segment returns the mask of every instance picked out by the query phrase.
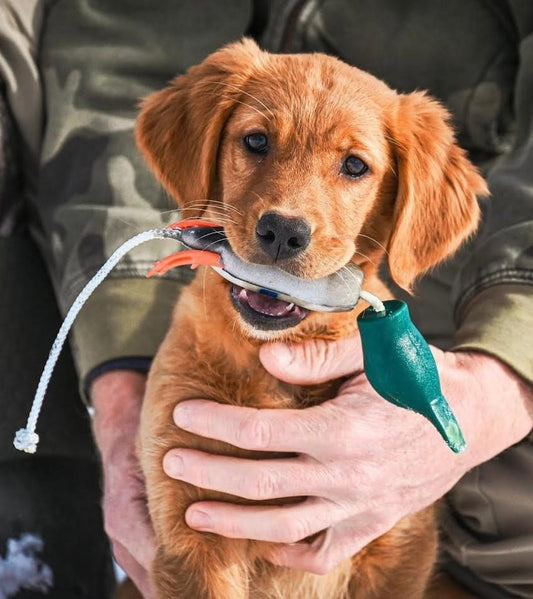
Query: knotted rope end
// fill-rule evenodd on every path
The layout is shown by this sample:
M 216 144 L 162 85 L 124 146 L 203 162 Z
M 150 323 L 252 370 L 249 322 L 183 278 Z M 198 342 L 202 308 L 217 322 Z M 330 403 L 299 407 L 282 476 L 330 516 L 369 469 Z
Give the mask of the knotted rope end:
M 39 439 L 39 435 L 25 428 L 22 428 L 17 431 L 14 439 L 13 444 L 17 450 L 32 454 L 36 452 Z

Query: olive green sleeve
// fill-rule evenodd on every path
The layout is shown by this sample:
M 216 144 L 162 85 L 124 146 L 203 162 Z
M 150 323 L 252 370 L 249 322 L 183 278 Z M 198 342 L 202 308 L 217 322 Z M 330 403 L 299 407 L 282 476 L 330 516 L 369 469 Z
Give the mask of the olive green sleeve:
M 533 347 L 531 337 L 533 326 L 533 286 L 517 284 L 502 284 L 489 287 L 474 297 L 465 309 L 463 320 L 455 335 L 453 350 L 478 351 L 492 355 L 508 365 L 527 381 L 533 384 Z
M 139 278 L 105 280 L 83 307 L 75 323 L 73 330 L 75 357 L 82 382 L 103 364 L 120 361 L 124 364 L 142 363 L 143 359 L 147 365 L 156 351 L 167 330 L 172 312 L 179 292 L 179 287 L 175 281 L 162 279 L 158 280 L 144 280 Z

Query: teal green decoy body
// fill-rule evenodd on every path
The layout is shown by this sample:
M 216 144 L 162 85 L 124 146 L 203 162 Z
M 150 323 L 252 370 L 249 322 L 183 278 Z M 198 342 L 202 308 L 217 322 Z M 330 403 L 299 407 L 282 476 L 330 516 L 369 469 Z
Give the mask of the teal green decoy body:
M 435 361 L 427 343 L 421 334 L 411 321 L 407 304 L 397 300 L 384 301 L 385 312 L 378 312 L 369 307 L 359 315 L 358 322 L 362 343 L 366 376 L 373 387 L 385 399 L 398 406 L 412 410 L 426 417 L 436 428 L 453 451 L 460 454 L 467 446 L 456 419 L 441 391 L 439 376 Z

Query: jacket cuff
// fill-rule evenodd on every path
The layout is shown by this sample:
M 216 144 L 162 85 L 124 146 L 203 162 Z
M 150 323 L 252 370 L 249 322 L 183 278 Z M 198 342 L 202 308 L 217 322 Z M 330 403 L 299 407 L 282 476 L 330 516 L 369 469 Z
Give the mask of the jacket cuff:
M 155 354 L 169 327 L 172 313 L 182 284 L 177 281 L 168 279 L 148 280 L 138 278 L 118 279 L 114 278 L 103 282 L 89 299 L 81 311 L 73 327 L 73 350 L 83 392 L 89 380 L 94 380 L 94 373 L 102 372 L 105 364 L 121 364 L 118 368 L 124 368 L 124 364 L 145 364 L 147 368 L 151 359 Z
M 529 334 L 533 309 L 533 286 L 525 284 L 501 284 L 491 286 L 475 296 L 463 311 L 461 324 L 455 334 L 453 350 L 471 350 L 484 352 L 499 359 L 510 367 L 528 382 L 533 383 L 533 355 L 531 351 L 531 339 Z

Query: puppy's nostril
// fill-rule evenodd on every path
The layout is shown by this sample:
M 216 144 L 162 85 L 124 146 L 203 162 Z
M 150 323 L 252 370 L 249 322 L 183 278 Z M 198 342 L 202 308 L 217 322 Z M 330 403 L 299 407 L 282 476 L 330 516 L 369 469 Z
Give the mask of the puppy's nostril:
M 309 224 L 303 219 L 291 217 L 287 217 L 275 212 L 270 212 L 264 214 L 258 221 L 256 229 L 256 234 L 259 242 L 263 250 L 275 260 L 291 258 L 302 251 L 309 245 L 311 237 L 311 230 Z

